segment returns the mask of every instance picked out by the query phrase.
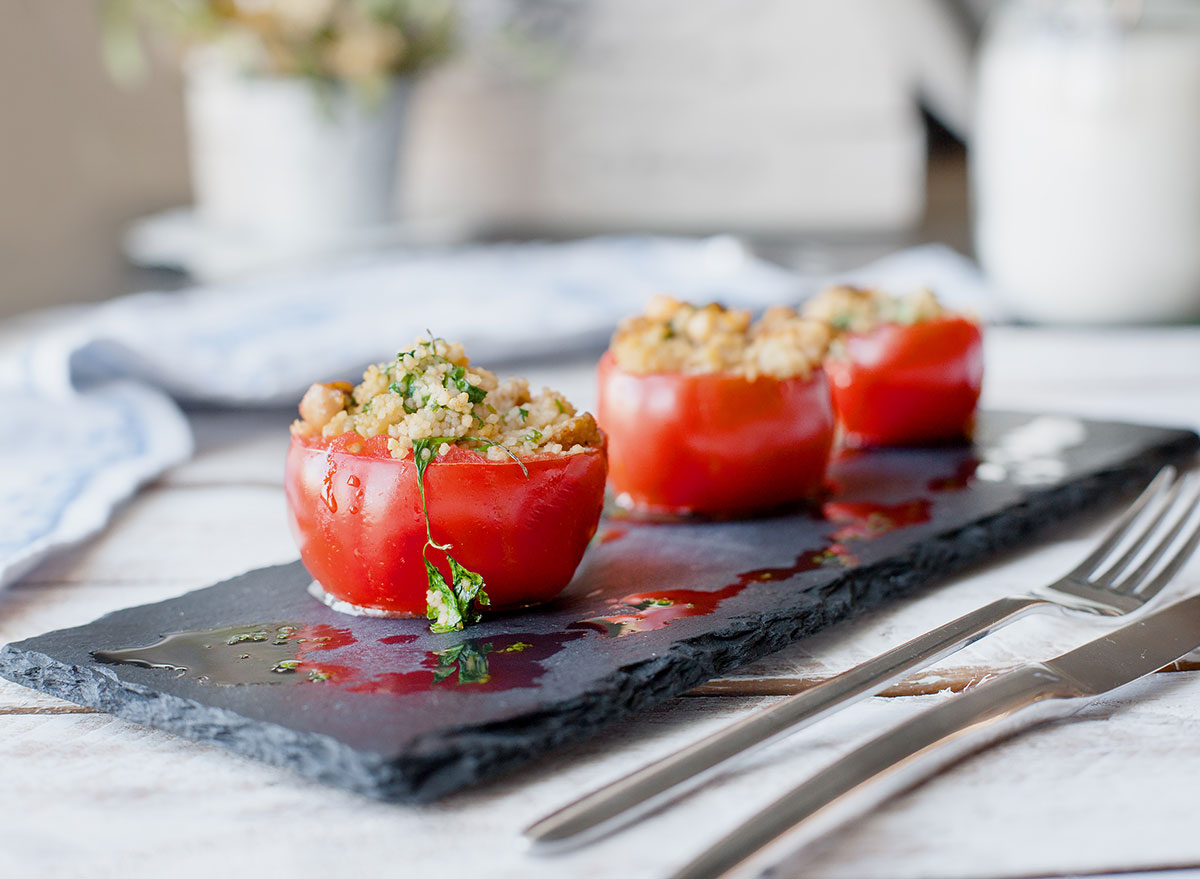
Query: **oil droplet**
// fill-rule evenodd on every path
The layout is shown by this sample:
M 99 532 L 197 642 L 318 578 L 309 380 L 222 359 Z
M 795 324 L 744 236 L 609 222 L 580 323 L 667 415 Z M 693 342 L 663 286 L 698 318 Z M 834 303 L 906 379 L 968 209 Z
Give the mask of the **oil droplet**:
M 92 655 L 98 661 L 116 664 L 127 663 L 145 667 L 174 670 L 203 681 L 220 685 L 272 684 L 301 679 L 295 672 L 307 672 L 311 663 L 311 654 L 343 647 L 356 641 L 348 630 L 325 625 L 306 625 L 290 622 L 271 622 L 178 632 L 162 636 L 159 641 L 147 646 L 94 651 Z
M 922 498 L 889 505 L 866 502 L 829 502 L 823 505 L 823 513 L 826 520 L 843 525 L 830 536 L 836 543 L 852 539 L 871 540 L 891 532 L 930 521 L 931 503 L 928 499 Z
M 736 581 L 715 591 L 693 590 L 676 590 L 628 595 L 614 602 L 613 613 L 581 620 L 570 626 L 593 628 L 612 638 L 659 629 L 679 619 L 710 614 L 726 601 L 739 594 L 750 585 L 783 581 L 802 573 L 823 568 L 853 568 L 860 562 L 852 550 L 853 541 L 864 542 L 901 529 L 928 522 L 932 505 L 928 499 L 919 498 L 890 505 L 868 502 L 831 501 L 822 505 L 824 519 L 841 526 L 830 534 L 825 545 L 800 552 L 791 565 L 754 569 L 738 574 Z
M 659 629 L 678 619 L 710 614 L 723 602 L 744 590 L 746 583 L 734 583 L 716 591 L 690 590 L 668 590 L 660 592 L 628 595 L 618 601 L 617 612 L 611 615 L 590 618 L 574 623 L 572 627 L 585 627 L 597 629 L 606 635 L 616 637 Z
M 715 591 L 693 590 L 674 590 L 628 595 L 616 602 L 615 613 L 581 620 L 570 626 L 594 628 L 613 638 L 661 628 L 678 619 L 708 615 L 752 584 L 786 580 L 800 573 L 824 567 L 853 567 L 858 560 L 839 544 L 829 544 L 824 548 L 802 551 L 791 565 L 750 570 L 739 574 L 736 581 Z
M 544 673 L 543 662 L 561 650 L 566 643 L 584 636 L 583 632 L 562 632 L 551 635 L 524 633 L 466 640 L 436 651 L 410 646 L 422 637 L 414 634 L 390 635 L 361 645 L 348 629 L 276 621 L 166 634 L 150 646 L 94 651 L 92 655 L 98 661 L 117 664 L 125 663 L 182 673 L 206 685 L 323 685 L 354 693 L 396 695 L 448 688 L 458 691 L 495 691 L 535 685 Z M 353 665 L 345 664 L 337 649 L 357 643 Z

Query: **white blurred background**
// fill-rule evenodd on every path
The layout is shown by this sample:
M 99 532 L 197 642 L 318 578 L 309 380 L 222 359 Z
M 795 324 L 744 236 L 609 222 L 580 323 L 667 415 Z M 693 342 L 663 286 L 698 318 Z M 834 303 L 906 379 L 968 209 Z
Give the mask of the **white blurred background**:
M 163 0 L 0 0 L 0 317 L 44 306 L 314 265 L 363 250 L 623 232 L 736 234 L 760 254 L 811 276 L 848 268 L 910 244 L 937 241 L 979 259 L 1008 316 L 1035 322 L 1110 324 L 1190 321 L 1200 317 L 1200 5 L 1186 0 L 657 0 Z
M 368 243 L 423 243 L 534 235 L 558 238 L 604 231 L 736 232 L 787 262 L 853 261 L 915 240 L 943 240 L 968 250 L 963 139 L 969 119 L 969 67 L 979 16 L 960 4 L 932 2 L 717 0 L 647 4 L 612 2 L 460 3 L 458 47 L 454 57 L 421 73 L 404 108 L 397 225 Z M 146 69 L 124 79 L 105 66 L 105 17 L 120 7 L 189 5 L 168 0 L 123 4 L 0 0 L 0 167 L 5 189 L 0 205 L 0 316 L 58 303 L 100 299 L 140 288 L 180 285 L 190 276 L 239 274 L 294 257 L 311 257 L 313 248 L 247 244 L 245 231 L 205 230 L 194 212 L 193 174 L 205 159 L 190 148 L 178 43 L 153 25 L 143 29 Z M 296 218 L 306 204 L 295 186 L 279 185 L 297 201 L 248 193 L 234 170 L 226 175 L 226 204 L 215 207 L 219 221 L 238 211 Z M 252 133 L 263 166 L 278 174 L 295 131 L 284 121 Z M 228 116 L 230 101 L 192 69 L 191 85 Z M 149 215 L 157 222 L 135 225 L 131 261 L 124 248 L 130 224 Z M 251 12 L 270 3 L 241 3 Z

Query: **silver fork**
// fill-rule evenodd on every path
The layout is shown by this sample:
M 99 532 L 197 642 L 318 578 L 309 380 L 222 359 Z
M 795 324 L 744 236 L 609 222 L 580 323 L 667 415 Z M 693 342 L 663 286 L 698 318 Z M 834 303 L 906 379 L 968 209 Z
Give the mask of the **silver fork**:
M 1031 592 L 999 599 L 791 697 L 755 713 L 706 738 L 591 793 L 531 825 L 523 834 L 536 853 L 563 850 L 603 836 L 671 801 L 711 778 L 725 761 L 793 733 L 840 708 L 874 695 L 910 672 L 926 667 L 1031 612 L 1058 610 L 1116 617 L 1131 613 L 1155 598 L 1191 552 L 1176 553 L 1152 579 L 1150 575 L 1187 522 L 1187 512 L 1177 518 L 1147 551 L 1147 545 L 1158 533 L 1182 494 L 1189 510 L 1200 501 L 1200 478 L 1177 479 L 1174 468 L 1166 466 L 1110 528 L 1093 552 L 1063 578 Z M 1193 549 L 1198 536 L 1192 534 L 1188 539 Z

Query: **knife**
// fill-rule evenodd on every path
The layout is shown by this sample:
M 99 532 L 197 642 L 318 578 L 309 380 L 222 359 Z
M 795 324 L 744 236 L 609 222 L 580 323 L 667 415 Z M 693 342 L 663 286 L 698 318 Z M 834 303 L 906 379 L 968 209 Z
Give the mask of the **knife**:
M 772 803 L 675 873 L 670 879 L 714 879 L 750 859 L 760 869 L 799 849 L 929 777 L 963 757 L 1037 723 L 1068 716 L 1081 708 L 1090 700 L 1158 670 L 1200 647 L 1200 594 L 1164 608 L 1046 662 L 1028 664 L 956 696 L 871 740 Z

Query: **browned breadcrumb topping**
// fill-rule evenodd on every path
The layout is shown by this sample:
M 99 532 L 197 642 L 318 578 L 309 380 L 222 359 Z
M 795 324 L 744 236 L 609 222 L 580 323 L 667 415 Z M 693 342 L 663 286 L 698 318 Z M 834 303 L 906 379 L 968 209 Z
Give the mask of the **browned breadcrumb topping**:
M 704 373 L 724 372 L 743 375 L 752 380 L 760 375 L 777 378 L 806 377 L 819 366 L 826 353 L 831 336 L 829 328 L 822 323 L 800 317 L 793 309 L 781 306 L 769 309 L 758 322 L 753 322 L 750 311 L 725 308 L 717 304 L 697 306 L 666 296 L 655 296 L 648 304 L 644 314 L 625 319 L 613 337 L 610 349 L 619 367 L 628 372 L 644 374 L 665 372 Z
M 867 333 L 884 324 L 914 324 L 938 319 L 953 314 L 941 304 L 929 289 L 923 288 L 901 296 L 892 296 L 877 290 L 844 285 L 838 285 L 823 290 L 805 304 L 802 313 L 807 318 L 825 323 L 836 332 Z
M 601 435 L 592 414 L 579 412 L 562 394 L 546 389 L 533 396 L 525 379 L 499 380 L 493 372 L 471 365 L 461 345 L 441 339 L 417 339 L 410 351 L 401 351 L 393 361 L 368 366 L 359 385 L 339 382 L 313 384 L 299 403 L 300 418 L 291 425 L 293 435 L 334 437 L 352 431 L 368 438 L 385 434 L 393 457 L 404 458 L 417 439 L 440 437 L 484 440 L 474 444 L 483 456 L 496 461 L 537 454 L 575 454 L 601 445 Z M 444 443 L 438 453 L 449 448 Z

